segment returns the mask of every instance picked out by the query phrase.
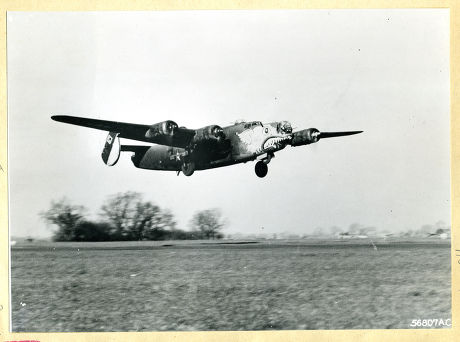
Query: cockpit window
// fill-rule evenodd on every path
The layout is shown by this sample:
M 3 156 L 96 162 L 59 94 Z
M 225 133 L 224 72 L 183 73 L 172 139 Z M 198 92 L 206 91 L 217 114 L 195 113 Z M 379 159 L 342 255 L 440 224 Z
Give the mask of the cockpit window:
M 246 123 L 244 126 L 244 128 L 250 128 L 256 126 L 263 126 L 261 122 L 259 121 L 252 121 L 254 122 Z

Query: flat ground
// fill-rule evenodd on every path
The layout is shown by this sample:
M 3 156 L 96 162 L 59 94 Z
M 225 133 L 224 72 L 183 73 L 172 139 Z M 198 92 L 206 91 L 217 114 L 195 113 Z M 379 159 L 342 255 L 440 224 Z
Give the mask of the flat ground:
M 413 319 L 446 319 L 451 317 L 451 290 L 450 242 L 436 240 L 412 242 L 392 241 L 376 242 L 377 250 L 367 241 L 274 241 L 245 244 L 182 242 L 102 243 L 48 243 L 14 246 L 11 255 L 12 331 L 52 332 L 57 331 L 131 331 L 198 330 L 325 329 L 367 329 L 408 328 Z

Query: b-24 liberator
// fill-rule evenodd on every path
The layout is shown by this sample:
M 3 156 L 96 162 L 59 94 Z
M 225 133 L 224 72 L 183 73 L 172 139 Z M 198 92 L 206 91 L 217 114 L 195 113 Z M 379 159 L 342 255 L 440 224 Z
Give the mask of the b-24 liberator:
M 321 132 L 315 128 L 310 128 L 294 132 L 291 124 L 287 121 L 264 123 L 259 121 L 239 122 L 226 127 L 211 125 L 196 129 L 191 129 L 180 127 L 173 121 L 169 120 L 151 125 L 147 125 L 110 121 L 63 115 L 58 115 L 50 117 L 55 121 L 102 130 L 109 132 L 101 155 L 105 164 L 111 166 L 116 164 L 122 152 L 132 152 L 131 159 L 135 167 L 152 170 L 175 171 L 190 177 L 195 171 L 227 166 L 257 160 L 254 171 L 258 177 L 266 177 L 268 170 L 268 165 L 275 153 L 289 145 L 295 147 L 316 143 L 321 139 L 359 134 L 363 131 Z M 121 145 L 119 137 L 148 143 L 155 145 Z

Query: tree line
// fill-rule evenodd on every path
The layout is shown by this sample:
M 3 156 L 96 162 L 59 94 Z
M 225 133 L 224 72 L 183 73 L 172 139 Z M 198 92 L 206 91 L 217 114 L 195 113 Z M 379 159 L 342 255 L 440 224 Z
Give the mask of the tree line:
M 145 201 L 141 193 L 129 191 L 124 193 L 119 193 L 109 196 L 99 210 L 99 220 L 95 221 L 87 218 L 88 209 L 81 205 L 75 205 L 65 198 L 58 201 L 52 201 L 49 209 L 38 214 L 45 222 L 54 226 L 53 241 L 127 241 L 160 240 L 212 239 L 220 239 L 224 237 L 221 231 L 224 226 L 224 221 L 219 209 L 209 209 L 198 211 L 194 214 L 189 223 L 190 230 L 179 229 L 171 211 L 167 209 L 163 209 L 149 201 Z

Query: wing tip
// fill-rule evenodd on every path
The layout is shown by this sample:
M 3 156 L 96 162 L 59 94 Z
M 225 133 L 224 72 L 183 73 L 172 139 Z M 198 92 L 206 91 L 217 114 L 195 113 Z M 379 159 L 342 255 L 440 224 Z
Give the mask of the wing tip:
M 362 133 L 365 131 L 360 130 L 358 131 L 349 131 L 343 132 L 345 137 L 346 134 L 347 135 L 353 135 Z
M 320 137 L 323 138 L 329 138 L 336 137 L 349 136 L 359 134 L 365 132 L 361 130 L 359 131 L 350 131 L 332 132 L 320 132 Z
M 52 114 L 51 119 L 55 121 L 60 121 L 67 116 L 61 115 L 53 115 Z
M 77 120 L 83 119 L 84 121 L 85 119 L 94 120 L 88 118 L 80 117 L 65 115 L 51 115 L 51 119 L 55 121 L 67 123 L 73 123 Z

